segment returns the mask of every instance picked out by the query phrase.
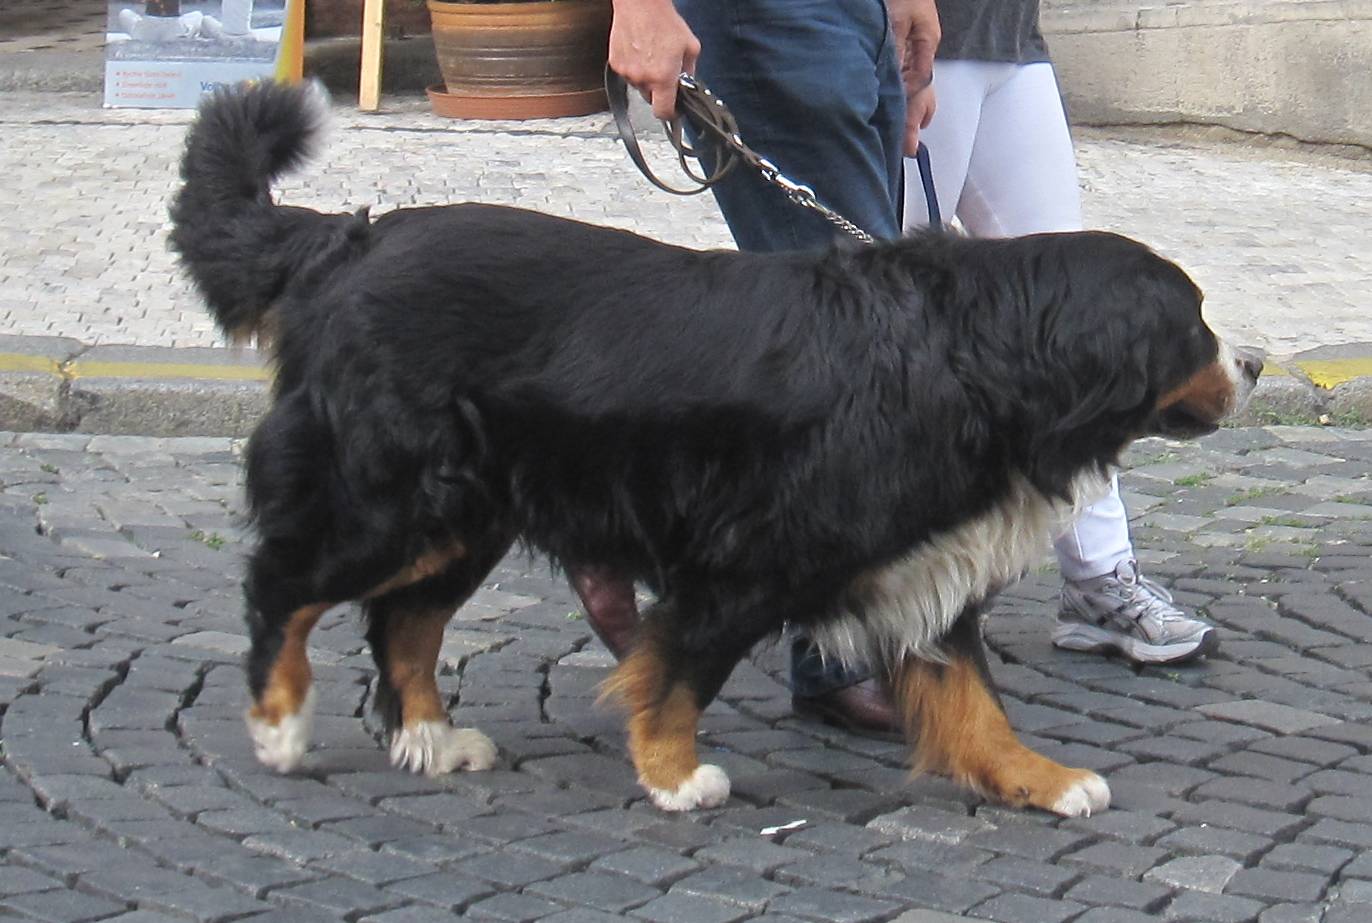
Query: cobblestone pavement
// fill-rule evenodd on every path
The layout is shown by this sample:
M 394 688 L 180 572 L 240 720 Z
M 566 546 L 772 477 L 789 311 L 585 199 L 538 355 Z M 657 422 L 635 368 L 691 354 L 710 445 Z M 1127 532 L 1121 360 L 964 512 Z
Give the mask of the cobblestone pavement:
M 1372 161 L 1338 160 L 1234 144 L 1110 138 L 1082 132 L 1078 147 L 1088 224 L 1137 236 L 1183 264 L 1207 292 L 1207 317 L 1236 341 L 1283 355 L 1322 345 L 1372 341 L 1367 253 L 1372 252 Z M 166 211 L 189 113 L 99 109 L 89 96 L 10 93 L 0 117 L 0 206 L 9 217 L 0 230 L 0 334 L 68 336 L 90 345 L 207 346 L 221 343 L 165 248 Z M 340 105 L 337 124 L 316 161 L 287 180 L 281 192 L 287 202 L 335 210 L 371 204 L 379 212 L 396 206 L 474 200 L 517 205 L 627 228 L 667 241 L 695 247 L 730 246 L 728 234 L 708 196 L 680 200 L 655 190 L 632 169 L 605 116 L 524 123 L 455 122 L 434 118 L 419 101 L 401 100 L 386 115 L 364 116 Z M 671 166 L 660 140 L 647 144 L 655 164 Z
M 732 774 L 735 794 L 726 807 L 685 817 L 661 814 L 642 803 L 625 755 L 620 719 L 593 704 L 610 662 L 545 564 L 510 558 L 449 628 L 441 680 L 455 719 L 490 732 L 502 751 L 495 771 L 431 780 L 390 770 L 367 715 L 371 668 L 352 612 L 335 611 L 312 637 L 322 709 L 304 772 L 283 778 L 256 766 L 240 716 L 246 697 L 241 670 L 237 450 L 229 440 L 0 435 L 0 913 L 0 920 L 230 921 L 415 923 L 457 919 L 583 923 L 627 917 L 660 923 L 944 921 L 956 914 L 997 921 L 1355 923 L 1372 916 L 1372 431 L 1276 428 L 1227 430 L 1191 446 L 1150 440 L 1134 448 L 1124 483 L 1146 569 L 1224 627 L 1221 654 L 1204 665 L 1136 671 L 1118 662 L 1053 652 L 1046 640 L 1057 580 L 1046 566 L 1004 596 L 987 623 L 996 674 L 1018 730 L 1053 757 L 1104 772 L 1116 793 L 1111 811 L 1071 820 L 994 808 L 934 777 L 906 783 L 901 748 L 792 719 L 775 647 L 742 666 L 704 721 L 701 745 Z

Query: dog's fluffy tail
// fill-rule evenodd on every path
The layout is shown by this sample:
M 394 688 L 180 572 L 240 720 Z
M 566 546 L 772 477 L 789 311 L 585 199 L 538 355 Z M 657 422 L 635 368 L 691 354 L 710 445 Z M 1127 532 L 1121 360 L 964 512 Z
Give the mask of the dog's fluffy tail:
M 323 90 L 314 85 L 264 84 L 216 91 L 201 105 L 197 120 L 189 132 L 181 168 L 182 187 L 171 204 L 171 241 L 222 331 L 236 341 L 270 334 L 270 312 L 288 291 L 320 275 L 321 263 L 366 230 L 365 216 L 327 215 L 305 209 L 276 206 L 271 199 L 270 182 L 303 163 L 328 117 L 328 100 Z

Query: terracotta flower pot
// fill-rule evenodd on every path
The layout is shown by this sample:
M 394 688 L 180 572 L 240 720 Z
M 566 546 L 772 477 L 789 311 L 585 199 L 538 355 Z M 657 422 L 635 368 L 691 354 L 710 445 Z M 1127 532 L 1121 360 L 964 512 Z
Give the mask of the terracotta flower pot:
M 532 2 L 480 3 L 428 0 L 434 41 L 444 85 L 429 88 L 430 99 L 439 115 L 470 118 L 534 118 L 589 114 L 606 108 L 603 81 L 612 11 L 610 0 L 536 0 Z

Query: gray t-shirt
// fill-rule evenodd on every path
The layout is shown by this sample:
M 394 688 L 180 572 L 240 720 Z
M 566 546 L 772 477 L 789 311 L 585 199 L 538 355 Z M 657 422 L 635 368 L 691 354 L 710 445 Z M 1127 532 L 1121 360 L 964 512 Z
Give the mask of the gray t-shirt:
M 937 58 L 1018 63 L 1022 64 L 1049 61 L 1049 54 L 1039 28 L 1039 0 L 936 0 L 942 33 L 942 38 L 936 54 Z

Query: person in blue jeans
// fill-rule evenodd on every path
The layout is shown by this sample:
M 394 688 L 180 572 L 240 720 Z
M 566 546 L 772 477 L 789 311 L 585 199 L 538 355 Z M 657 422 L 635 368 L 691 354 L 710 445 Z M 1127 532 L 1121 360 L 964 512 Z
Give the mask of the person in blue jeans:
M 649 99 L 657 118 L 673 116 L 679 73 L 694 73 L 729 105 L 749 146 L 765 154 L 785 175 L 814 189 L 820 201 L 879 239 L 899 237 L 902 155 L 914 152 L 919 132 L 933 112 L 932 67 L 940 29 L 933 0 L 678 0 L 615 0 L 608 64 Z M 739 167 L 712 189 L 739 249 L 749 251 L 816 249 L 831 246 L 840 232 L 817 213 L 797 206 L 753 170 Z M 888 696 L 870 674 L 822 663 L 807 638 L 793 639 L 792 674 L 793 703 L 798 711 L 861 730 L 891 732 L 898 725 Z M 626 652 L 638 619 L 632 587 L 609 572 L 584 570 L 569 575 L 586 608 L 589 622 L 616 657 Z

